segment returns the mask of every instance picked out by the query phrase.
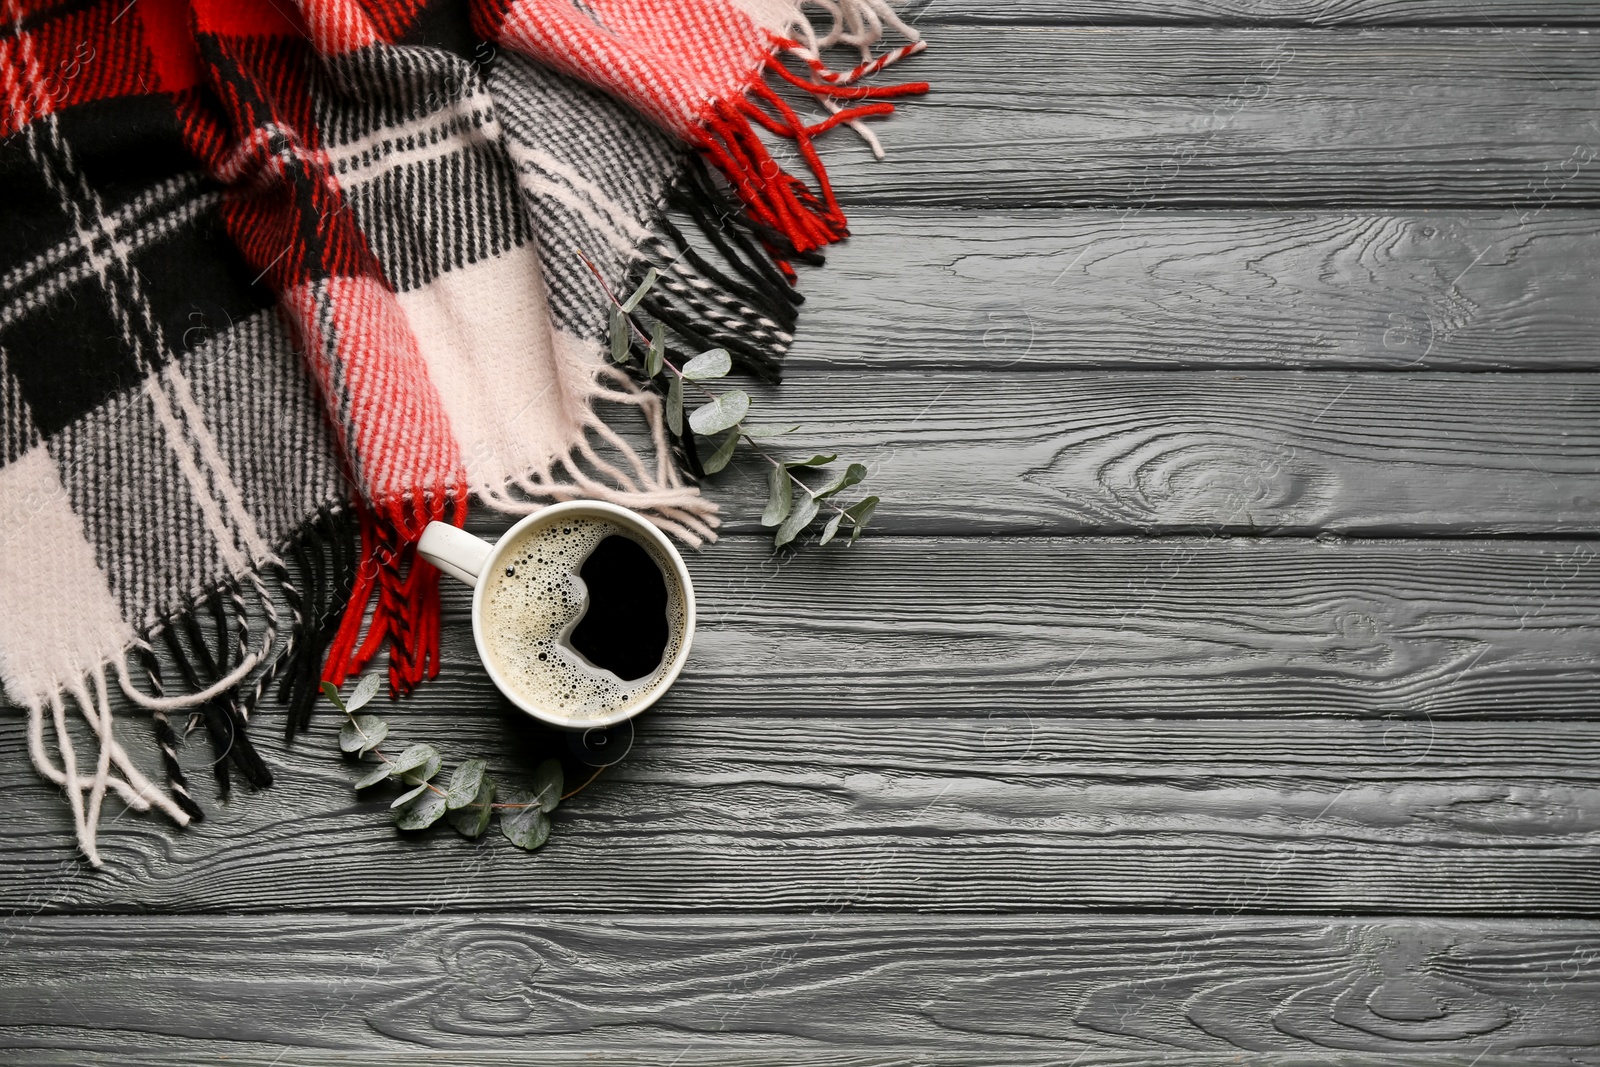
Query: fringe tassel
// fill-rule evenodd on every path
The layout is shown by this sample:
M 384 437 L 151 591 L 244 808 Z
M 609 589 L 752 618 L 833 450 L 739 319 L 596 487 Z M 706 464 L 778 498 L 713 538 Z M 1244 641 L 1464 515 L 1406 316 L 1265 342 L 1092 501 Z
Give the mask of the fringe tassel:
M 357 570 L 357 558 L 349 549 L 356 536 L 352 508 L 337 509 L 324 509 L 319 513 L 310 535 L 294 545 L 292 550 L 306 589 L 294 654 L 286 659 L 277 701 L 288 706 L 285 728 L 286 742 L 297 732 L 308 728 L 320 693 L 321 668 L 336 631 L 336 625 L 351 598 Z
M 385 647 L 389 654 L 389 679 L 392 696 L 409 693 L 424 678 L 432 678 L 438 673 L 439 613 L 438 570 L 416 556 L 416 544 L 429 521 L 449 521 L 460 527 L 466 518 L 467 488 L 462 486 L 448 495 L 428 491 L 409 501 L 398 501 L 374 507 L 357 505 L 361 547 L 352 590 L 327 654 L 322 679 L 340 687 L 350 675 L 359 673 Z M 362 624 L 371 608 L 371 618 L 362 637 Z
M 87 686 L 80 679 L 44 700 L 29 703 L 28 744 L 33 763 L 43 776 L 62 787 L 67 794 L 81 851 L 94 867 L 103 865 L 96 846 L 96 835 L 103 798 L 108 790 L 116 792 L 129 807 L 142 811 L 158 808 L 180 825 L 187 825 L 192 817 L 144 776 L 114 736 L 106 673 L 103 666 L 87 675 Z M 86 776 L 79 770 L 77 754 L 68 725 L 66 696 L 73 698 L 98 743 L 98 753 L 93 772 Z M 45 736 L 46 704 L 54 735 L 55 757 Z
M 862 86 L 855 83 L 926 46 L 890 12 L 894 25 L 913 40 L 843 73 L 830 70 L 821 60 L 821 46 L 847 39 L 840 26 L 852 16 L 862 28 L 851 41 L 866 50 L 883 34 L 884 20 L 875 5 L 855 0 L 837 0 L 835 32 L 820 39 L 803 18 L 795 24 L 804 27 L 809 43 L 776 33 L 768 33 L 773 49 L 744 95 L 710 102 L 703 113 L 693 141 L 729 180 L 754 224 L 783 238 L 781 243 L 767 242 L 783 277 L 794 280 L 794 269 L 781 250 L 786 246 L 802 256 L 848 237 L 848 226 L 812 141 L 837 125 L 851 125 L 865 136 L 878 155 L 882 150 L 860 120 L 893 112 L 891 99 L 928 92 L 926 81 L 886 86 Z M 816 191 L 781 169 L 755 131 L 756 126 L 793 141 L 816 182 Z M 809 124 L 767 83 L 767 76 L 816 96 L 830 112 L 827 118 Z M 785 66 L 785 57 L 798 58 L 805 66 L 811 80 L 800 77 Z
M 172 727 L 166 710 L 158 708 L 152 711 L 152 720 L 169 792 L 175 802 L 196 822 L 203 821 L 204 813 L 189 791 L 188 782 L 177 753 L 178 738 Z M 159 660 L 147 640 L 141 640 L 134 648 L 144 668 L 152 690 L 159 698 L 165 695 Z

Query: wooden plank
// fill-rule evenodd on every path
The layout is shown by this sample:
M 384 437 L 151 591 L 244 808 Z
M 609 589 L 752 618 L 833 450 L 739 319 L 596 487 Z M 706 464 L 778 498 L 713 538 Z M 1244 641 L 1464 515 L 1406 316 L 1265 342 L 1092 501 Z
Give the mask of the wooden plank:
M 826 161 L 846 209 L 868 204 L 973 207 L 1111 206 L 1120 210 L 1241 205 L 1273 207 L 1481 205 L 1523 212 L 1600 203 L 1600 134 L 1593 121 L 1600 104 L 1600 38 L 1585 31 L 1489 28 L 1449 31 L 1046 27 L 970 27 L 950 32 L 902 71 L 936 86 L 926 99 L 910 102 L 882 132 L 889 160 L 875 163 L 864 145 L 841 130 L 829 143 Z
M 24 912 L 140 908 L 412 907 L 421 898 L 466 907 L 527 905 L 560 909 L 809 907 L 856 886 L 862 907 L 1081 908 L 1129 906 L 1243 909 L 1596 913 L 1600 898 L 1591 875 L 1600 838 L 1600 684 L 1598 548 L 1587 542 L 1309 542 L 1235 539 L 978 541 L 871 538 L 848 550 L 773 557 L 762 542 L 738 538 L 691 557 L 702 622 L 687 674 L 642 725 L 635 751 L 562 814 L 557 845 L 532 860 L 443 838 L 395 840 L 378 797 L 354 803 L 327 724 L 286 751 L 266 710 L 256 733 L 280 780 L 270 794 L 219 807 L 197 773 L 210 821 L 181 834 L 142 817 L 112 818 L 100 839 L 109 869 L 91 874 L 70 855 L 67 809 L 28 769 L 20 717 L 0 717 L 0 851 L 0 909 Z M 472 652 L 464 586 L 446 584 L 443 675 L 394 712 L 398 736 L 437 742 L 457 757 L 492 754 L 504 773 L 521 773 L 566 742 L 534 730 L 497 697 Z M 469 876 L 477 890 L 463 902 L 450 879 Z M 203 764 L 205 745 L 197 737 L 187 761 Z
M 1584 370 L 1600 369 L 1600 214 L 1588 212 L 1145 212 L 1030 210 L 956 212 L 872 207 L 852 212 L 852 240 L 831 252 L 829 265 L 802 280 L 808 298 L 789 365 L 794 379 L 842 367 L 869 369 L 1004 366 L 1018 368 L 1309 368 Z
M 1600 1036 L 1600 924 L 1485 921 L 1302 919 L 1245 922 L 1207 917 L 1000 918 L 703 915 L 584 920 L 533 912 L 458 919 L 439 916 L 211 918 L 24 919 L 11 922 L 0 964 L 0 1039 L 9 1063 L 60 1062 L 51 1055 L 116 1056 L 130 1048 L 172 1064 L 217 1056 L 216 1040 L 227 1040 L 227 1062 L 349 1062 L 364 1055 L 472 1063 L 547 1062 L 818 1064 L 961 1063 L 1227 1063 L 1452 1065 L 1593 1063 Z
M 940 40 L 935 27 L 975 24 L 1014 25 L 1130 25 L 1166 23 L 1253 26 L 1446 26 L 1497 27 L 1551 25 L 1596 25 L 1600 17 L 1592 0 L 1538 0 L 1522 3 L 1511 0 L 1251 0 L 1159 0 L 1132 5 L 1123 0 L 971 0 L 920 0 L 907 6 L 907 19 Z
M 869 538 L 845 551 L 771 556 L 763 543 L 735 540 L 690 557 L 701 617 L 691 668 L 678 686 L 683 707 L 720 716 L 752 714 L 1005 713 L 1051 716 L 1273 716 L 1314 714 L 1420 718 L 1586 716 L 1600 715 L 1600 649 L 1591 638 L 1600 620 L 1600 547 L 1584 542 L 1316 542 L 1236 539 L 963 541 Z M 464 591 L 447 589 L 446 663 L 473 664 Z
M 757 390 L 757 421 L 802 424 L 802 430 L 777 444 L 798 457 L 825 450 L 869 465 L 869 488 L 884 498 L 876 522 L 885 531 L 933 534 L 1204 533 L 1377 535 L 1582 534 L 1600 533 L 1600 376 L 1550 374 L 1426 374 L 1270 372 L 1042 373 L 1013 369 L 794 374 L 779 388 Z M 765 488 L 765 464 L 749 459 L 710 483 L 735 531 L 753 531 Z
M 388 823 L 389 790 L 354 795 L 356 768 L 340 758 L 329 721 L 287 750 L 269 729 L 257 735 L 278 780 L 270 794 L 221 804 L 198 782 L 208 821 L 181 833 L 146 817 L 111 818 L 99 837 L 106 868 L 91 872 L 67 853 L 70 819 L 51 787 L 21 774 L 0 789 L 0 908 L 24 914 L 91 911 L 481 910 L 531 908 L 557 912 L 871 910 L 1075 912 L 1094 909 L 1207 910 L 1231 915 L 1276 912 L 1600 916 L 1600 724 L 1392 719 L 1167 722 L 1019 714 L 997 701 L 958 715 L 720 717 L 675 693 L 667 709 L 642 719 L 627 755 L 559 811 L 553 844 L 531 856 L 492 836 L 476 848 L 446 830 L 401 837 Z M 396 742 L 434 741 L 455 760 L 482 754 L 507 782 L 526 777 L 539 759 L 569 753 L 564 742 L 463 684 L 455 669 L 389 718 Z M 0 766 L 24 767 L 20 725 L 9 719 L 0 735 Z

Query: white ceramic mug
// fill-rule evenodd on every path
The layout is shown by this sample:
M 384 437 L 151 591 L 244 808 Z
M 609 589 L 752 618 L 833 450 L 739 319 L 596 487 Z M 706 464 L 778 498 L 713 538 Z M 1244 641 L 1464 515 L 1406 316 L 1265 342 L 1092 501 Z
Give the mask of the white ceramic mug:
M 578 500 L 551 505 L 520 520 L 492 544 L 447 523 L 431 522 L 417 545 L 421 556 L 445 573 L 475 588 L 471 616 L 476 648 L 489 676 L 505 696 L 529 715 L 549 724 L 567 729 L 586 730 L 610 726 L 628 720 L 657 701 L 677 678 L 689 654 L 695 627 L 695 602 L 691 579 L 682 557 L 668 538 L 646 519 L 631 510 L 606 502 Z M 684 614 L 683 634 L 674 658 L 665 666 L 658 682 L 635 702 L 604 717 L 577 717 L 566 713 L 560 708 L 539 706 L 517 691 L 496 669 L 485 636 L 484 605 L 485 577 L 497 570 L 524 528 L 563 517 L 588 517 L 612 522 L 634 537 L 655 546 L 670 563 L 683 596 Z

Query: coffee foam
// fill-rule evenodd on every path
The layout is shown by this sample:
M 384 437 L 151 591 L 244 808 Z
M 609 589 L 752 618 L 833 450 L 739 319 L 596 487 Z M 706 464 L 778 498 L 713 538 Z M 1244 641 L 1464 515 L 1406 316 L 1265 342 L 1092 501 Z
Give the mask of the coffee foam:
M 572 719 L 600 719 L 622 711 L 653 693 L 681 651 L 685 627 L 684 595 L 673 564 L 657 546 L 609 519 L 559 515 L 544 523 L 532 523 L 501 556 L 483 591 L 481 613 L 487 654 L 498 674 L 522 700 L 548 712 Z M 668 638 L 659 668 L 641 678 L 628 682 L 590 663 L 566 643 L 587 609 L 588 594 L 578 572 L 594 548 L 611 534 L 626 537 L 643 547 L 661 572 L 667 591 Z

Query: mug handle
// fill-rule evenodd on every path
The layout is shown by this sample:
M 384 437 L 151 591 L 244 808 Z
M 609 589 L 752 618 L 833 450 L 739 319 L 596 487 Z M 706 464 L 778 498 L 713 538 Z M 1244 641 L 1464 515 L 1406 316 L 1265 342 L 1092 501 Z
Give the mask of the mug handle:
M 442 571 L 470 586 L 475 586 L 493 550 L 494 545 L 447 523 L 435 521 L 429 523 L 416 547 L 421 557 Z

